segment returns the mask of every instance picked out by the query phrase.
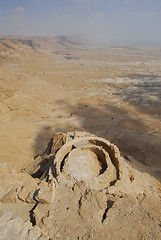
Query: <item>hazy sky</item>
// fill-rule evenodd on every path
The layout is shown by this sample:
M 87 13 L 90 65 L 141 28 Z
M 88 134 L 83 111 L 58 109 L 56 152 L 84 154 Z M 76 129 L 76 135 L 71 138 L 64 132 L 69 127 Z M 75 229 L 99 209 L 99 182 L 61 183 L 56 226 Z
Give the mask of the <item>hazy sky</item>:
M 82 35 L 98 42 L 107 42 L 105 43 L 117 42 L 146 43 L 161 44 L 161 0 L 0 0 L 0 35 L 60 35 L 71 34 Z

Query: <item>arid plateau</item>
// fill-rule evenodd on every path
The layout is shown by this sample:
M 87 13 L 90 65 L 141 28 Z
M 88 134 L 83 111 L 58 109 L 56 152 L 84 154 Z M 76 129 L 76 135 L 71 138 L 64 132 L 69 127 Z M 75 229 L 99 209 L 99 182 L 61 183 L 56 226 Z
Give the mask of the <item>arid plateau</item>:
M 161 223 L 161 187 L 160 183 L 161 177 L 161 46 L 137 45 L 108 45 L 94 44 L 77 36 L 33 37 L 0 36 L 0 43 L 0 204 L 0 239 L 43 240 L 71 239 L 122 240 L 156 240 L 161 239 L 160 227 Z

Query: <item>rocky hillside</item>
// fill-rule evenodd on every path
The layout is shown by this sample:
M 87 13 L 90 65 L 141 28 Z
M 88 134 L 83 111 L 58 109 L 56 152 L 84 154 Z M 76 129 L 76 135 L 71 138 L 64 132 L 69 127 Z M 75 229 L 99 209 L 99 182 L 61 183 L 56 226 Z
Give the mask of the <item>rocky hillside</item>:
M 12 62 L 13 64 L 17 62 L 18 61 L 20 61 L 22 56 L 24 57 L 26 55 L 30 55 L 32 56 L 34 52 L 34 48 L 38 45 L 32 40 L 31 40 L 13 39 L 0 38 L 0 63 L 10 63 Z
M 28 55 L 28 54 L 32 55 L 37 53 L 39 52 L 43 53 L 44 51 L 46 52 L 47 50 L 52 52 L 53 53 L 59 50 L 63 50 L 76 49 L 74 48 L 80 49 L 89 46 L 89 41 L 85 40 L 78 36 L 63 36 L 43 37 L 23 37 L 11 36 L 5 37 L 1 36 L 0 39 L 0 63 L 7 62 L 15 61 L 20 59 L 24 54 Z
M 56 240 L 89 239 L 111 240 L 126 239 L 142 240 L 145 239 L 160 239 L 161 236 L 160 231 L 160 184 L 158 181 L 146 174 L 142 174 L 130 166 L 120 155 L 118 148 L 107 140 L 85 132 L 71 132 L 67 134 L 63 133 L 55 133 L 49 143 L 47 148 L 43 154 L 38 156 L 28 165 L 26 165 L 18 174 L 14 171 L 8 172 L 5 164 L 1 165 L 1 183 L 0 208 L 6 210 L 1 213 L 0 220 L 0 239 L 6 239 L 39 240 L 52 239 Z

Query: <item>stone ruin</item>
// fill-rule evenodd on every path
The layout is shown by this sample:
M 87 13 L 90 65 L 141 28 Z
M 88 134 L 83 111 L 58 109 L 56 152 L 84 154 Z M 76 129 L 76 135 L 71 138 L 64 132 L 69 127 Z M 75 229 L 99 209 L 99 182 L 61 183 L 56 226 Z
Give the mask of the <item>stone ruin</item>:
M 108 141 L 102 138 L 99 138 L 95 136 L 84 133 L 77 132 L 75 133 L 68 133 L 66 137 L 65 134 L 61 134 L 56 135 L 56 139 L 52 139 L 45 153 L 42 157 L 46 159 L 52 158 L 53 161 L 48 170 L 49 170 L 50 176 L 48 176 L 51 180 L 51 175 L 62 185 L 67 185 L 71 186 L 75 183 L 81 181 L 85 181 L 91 188 L 98 189 L 105 187 L 112 186 L 118 180 L 120 175 L 119 164 L 120 157 L 119 152 L 116 146 L 112 144 Z M 36 173 L 32 173 L 32 176 L 36 176 Z M 37 170 L 40 174 L 41 169 Z M 47 152 L 49 154 L 46 156 Z M 43 174 L 44 168 L 42 172 Z
M 54 187 L 59 187 L 57 186 L 66 187 L 64 186 L 70 187 L 79 182 L 83 182 L 92 189 L 98 190 L 109 189 L 113 189 L 117 187 L 117 184 L 121 188 L 121 184 L 126 178 L 126 186 L 123 187 L 123 192 L 129 191 L 128 186 L 134 179 L 134 175 L 132 169 L 130 165 L 126 164 L 121 156 L 118 148 L 113 144 L 109 141 L 103 138 L 90 134 L 86 132 L 70 132 L 66 134 L 64 133 L 55 133 L 53 137 L 50 141 L 47 148 L 43 154 L 36 157 L 36 159 L 28 166 L 23 170 L 35 178 L 43 179 L 47 182 L 52 182 Z M 114 186 L 114 188 L 110 187 Z
M 5 239 L 9 239 L 10 234 L 12 231 L 12 239 L 38 239 L 40 240 L 47 239 L 130 239 L 130 235 L 134 239 L 146 239 L 139 236 L 148 236 L 150 228 L 152 239 L 158 239 L 159 227 L 159 218 L 156 209 L 159 209 L 160 196 L 159 193 L 160 185 L 158 181 L 146 174 L 142 174 L 135 169 L 121 156 L 118 148 L 107 140 L 89 133 L 76 131 L 78 132 L 60 133 L 55 133 L 49 143 L 44 153 L 35 157 L 30 163 L 21 170 L 21 173 L 11 172 L 1 178 L 1 205 L 12 203 L 15 208 L 24 203 L 24 212 L 29 203 L 32 207 L 28 213 L 30 221 L 24 222 L 18 218 L 12 218 L 12 214 L 7 212 L 0 216 L 0 232 Z M 5 232 L 1 231 L 5 224 L 6 228 Z M 137 220 L 139 223 L 139 234 L 138 229 Z M 153 206 L 150 205 L 151 201 L 153 201 Z

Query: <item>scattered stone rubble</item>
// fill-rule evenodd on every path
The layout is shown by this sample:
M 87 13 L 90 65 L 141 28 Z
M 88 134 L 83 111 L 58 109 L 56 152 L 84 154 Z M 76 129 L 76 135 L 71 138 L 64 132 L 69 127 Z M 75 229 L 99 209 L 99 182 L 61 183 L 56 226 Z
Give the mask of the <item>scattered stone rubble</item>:
M 160 216 L 159 211 L 161 206 L 159 193 L 161 188 L 160 183 L 155 179 L 147 174 L 139 172 L 131 167 L 121 156 L 118 148 L 107 140 L 85 132 L 72 132 L 70 133 L 55 133 L 49 143 L 47 148 L 43 154 L 36 157 L 29 165 L 24 167 L 20 173 L 13 171 L 9 172 L 5 163 L 1 163 L 2 169 L 0 176 L 0 239 L 24 239 L 28 240 L 59 239 L 155 239 L 161 238 L 160 231 Z M 18 209 L 21 203 L 24 214 L 14 214 L 14 209 Z

